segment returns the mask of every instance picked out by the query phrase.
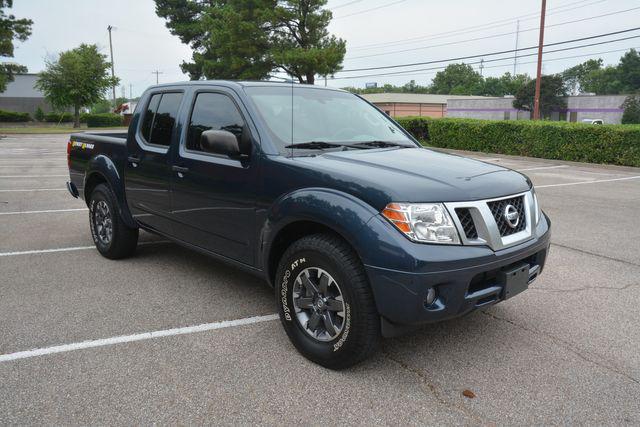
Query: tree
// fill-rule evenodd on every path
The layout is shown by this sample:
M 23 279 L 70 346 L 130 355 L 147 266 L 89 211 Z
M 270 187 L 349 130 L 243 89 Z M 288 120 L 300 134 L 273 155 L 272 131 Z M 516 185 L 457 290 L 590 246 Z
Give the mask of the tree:
M 469 95 L 479 95 L 482 90 L 483 77 L 469 65 L 462 63 L 457 64 L 450 64 L 444 70 L 437 73 L 433 79 L 430 89 L 431 93 L 440 94 Z
M 562 74 L 565 84 L 569 93 L 573 95 L 576 95 L 590 86 L 590 76 L 599 71 L 602 70 L 603 60 L 601 59 L 589 59 L 589 60 L 570 68 L 566 69 Z
M 502 97 L 506 95 L 513 95 L 524 85 L 530 80 L 530 77 L 526 74 L 511 75 L 511 73 L 507 72 L 499 77 L 488 77 L 484 79 L 481 94 L 487 96 Z
M 327 0 L 212 0 L 206 1 L 184 0 L 156 0 L 156 14 L 166 20 L 170 31 L 193 49 L 192 62 L 181 64 L 182 70 L 193 79 L 209 78 L 244 79 L 264 79 L 277 70 L 285 71 L 302 83 L 314 84 L 316 75 L 327 76 L 339 71 L 346 51 L 346 42 L 329 34 L 327 28 L 332 16 L 331 11 L 324 9 Z
M 548 118 L 553 111 L 565 109 L 567 105 L 566 100 L 567 93 L 562 76 L 558 74 L 542 76 L 541 81 L 540 104 L 541 117 Z M 513 104 L 513 108 L 532 112 L 534 108 L 535 84 L 537 80 L 533 79 L 523 86 L 516 92 Z
M 622 124 L 640 124 L 640 95 L 633 95 L 627 97 L 624 102 L 621 106 L 624 110 L 621 120 Z
M 578 81 L 580 87 L 583 91 L 592 92 L 600 95 L 613 94 L 625 94 L 634 93 L 640 91 L 640 55 L 635 49 L 631 49 L 620 58 L 619 64 L 605 67 L 601 66 L 603 60 L 591 60 L 565 71 L 565 73 L 569 73 L 569 86 L 571 87 L 571 79 L 572 74 L 579 74 Z M 577 73 L 574 69 L 578 69 Z
M 74 111 L 74 127 L 80 127 L 80 108 L 92 105 L 104 97 L 105 92 L 119 82 L 118 78 L 110 76 L 110 63 L 106 61 L 106 55 L 101 54 L 96 45 L 82 44 L 77 48 L 61 53 L 57 59 L 46 62 L 46 70 L 41 73 L 35 86 L 44 92 L 47 99 L 55 108 L 67 108 L 72 107 Z
M 5 9 L 13 7 L 13 0 L 0 0 L 0 57 L 11 58 L 14 53 L 14 40 L 26 41 L 31 34 L 31 28 L 33 21 L 29 19 L 18 19 L 13 15 L 7 15 Z M 0 93 L 6 90 L 7 83 L 13 81 L 15 74 L 28 72 L 25 66 L 12 63 L 4 63 L 0 65 Z

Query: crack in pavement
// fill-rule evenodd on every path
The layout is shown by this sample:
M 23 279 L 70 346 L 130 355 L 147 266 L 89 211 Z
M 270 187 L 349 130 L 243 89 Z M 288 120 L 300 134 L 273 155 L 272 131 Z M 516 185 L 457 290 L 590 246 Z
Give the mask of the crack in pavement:
M 640 380 L 634 377 L 611 366 L 600 363 L 599 361 L 588 358 L 580 352 L 572 347 L 574 344 L 539 330 L 535 330 L 519 324 L 509 319 L 500 317 L 492 313 L 482 310 L 478 310 L 483 314 L 496 320 L 508 323 L 522 330 L 544 337 L 569 351 L 579 358 L 589 363 L 591 363 L 607 371 L 615 373 L 640 386 Z
M 398 358 L 393 356 L 384 345 L 380 350 L 384 357 L 398 365 L 405 371 L 417 377 L 419 382 L 426 386 L 431 394 L 436 400 L 440 404 L 450 409 L 457 410 L 467 417 L 472 419 L 479 424 L 493 425 L 495 424 L 483 419 L 465 407 L 448 401 L 440 395 L 435 385 L 430 382 L 428 377 L 420 370 L 412 367 L 405 362 Z M 426 391 L 421 387 L 422 392 Z
M 528 290 L 541 291 L 556 293 L 568 293 L 579 292 L 589 290 L 614 290 L 621 291 L 629 289 L 635 287 L 640 287 L 640 283 L 636 284 L 629 284 L 622 287 L 591 286 L 577 288 L 567 289 L 556 289 L 536 286 L 534 287 L 528 288 Z
M 630 261 L 623 260 L 605 255 L 600 254 L 586 250 L 581 249 L 553 242 L 552 241 L 551 246 L 556 246 L 567 249 L 594 256 L 609 260 L 618 262 L 626 264 L 637 267 L 640 267 L 640 264 L 635 263 Z

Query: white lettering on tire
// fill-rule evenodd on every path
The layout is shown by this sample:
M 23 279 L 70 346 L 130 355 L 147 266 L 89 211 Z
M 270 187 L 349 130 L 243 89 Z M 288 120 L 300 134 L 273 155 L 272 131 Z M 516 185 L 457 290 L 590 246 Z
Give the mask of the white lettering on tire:
M 291 263 L 290 269 L 286 270 L 283 276 L 280 292 L 281 296 L 281 302 L 284 316 L 287 321 L 292 321 L 291 311 L 287 303 L 288 287 L 289 280 L 291 276 L 291 271 L 299 265 L 306 262 L 306 258 L 301 258 Z

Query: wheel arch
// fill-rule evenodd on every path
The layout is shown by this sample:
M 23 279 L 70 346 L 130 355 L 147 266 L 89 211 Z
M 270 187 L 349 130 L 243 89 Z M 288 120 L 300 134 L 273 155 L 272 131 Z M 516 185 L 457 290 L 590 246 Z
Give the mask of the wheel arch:
M 90 201 L 91 195 L 97 185 L 104 184 L 110 188 L 115 197 L 118 204 L 118 212 L 126 225 L 133 228 L 137 227 L 137 224 L 130 214 L 126 200 L 124 188 L 124 181 L 112 160 L 105 156 L 100 155 L 92 159 L 89 165 L 88 170 L 85 176 L 83 192 L 85 201 L 88 207 Z
M 279 200 L 272 206 L 267 215 L 267 219 L 261 233 L 261 261 L 268 282 L 273 286 L 279 260 L 288 247 L 295 241 L 307 235 L 322 233 L 336 236 L 351 248 L 364 264 L 361 247 L 366 236 L 358 233 L 376 213 L 373 208 L 360 200 L 348 194 L 329 189 L 320 188 L 299 190 L 287 195 Z

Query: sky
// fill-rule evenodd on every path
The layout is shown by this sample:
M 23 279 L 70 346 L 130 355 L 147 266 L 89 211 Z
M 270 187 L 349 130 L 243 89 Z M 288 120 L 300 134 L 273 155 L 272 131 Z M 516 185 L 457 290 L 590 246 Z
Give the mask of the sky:
M 328 31 L 347 41 L 347 52 L 343 66 L 345 70 L 434 61 L 474 55 L 486 55 L 465 62 L 490 61 L 471 65 L 485 76 L 496 76 L 513 71 L 513 53 L 498 55 L 486 54 L 515 49 L 519 17 L 518 47 L 536 46 L 538 39 L 540 0 L 329 0 L 327 6 L 334 16 Z M 28 66 L 29 72 L 43 71 L 45 60 L 82 43 L 96 43 L 106 55 L 110 52 L 107 26 L 112 25 L 115 72 L 122 82 L 116 94 L 139 96 L 145 88 L 156 83 L 155 71 L 159 71 L 158 79 L 160 83 L 188 80 L 178 65 L 191 57 L 191 50 L 167 30 L 164 20 L 155 15 L 154 0 L 15 0 L 11 13 L 19 17 L 28 17 L 34 21 L 32 36 L 25 42 L 17 42 L 14 58 L 7 60 Z M 552 43 L 640 27 L 640 0 L 548 0 L 545 43 Z M 547 48 L 552 50 L 636 36 L 632 39 L 543 55 L 543 73 L 555 73 L 593 57 L 603 59 L 606 64 L 615 64 L 627 48 L 640 48 L 640 30 Z M 328 79 L 327 84 L 334 87 L 354 86 L 361 87 L 370 82 L 402 85 L 412 79 L 422 85 L 428 84 L 439 69 L 423 70 L 445 66 L 450 62 L 438 62 L 433 64 L 402 68 L 338 73 L 335 79 Z M 535 55 L 518 59 L 517 72 L 535 75 Z M 399 75 L 369 75 L 407 71 Z M 527 49 L 518 55 L 536 53 Z

